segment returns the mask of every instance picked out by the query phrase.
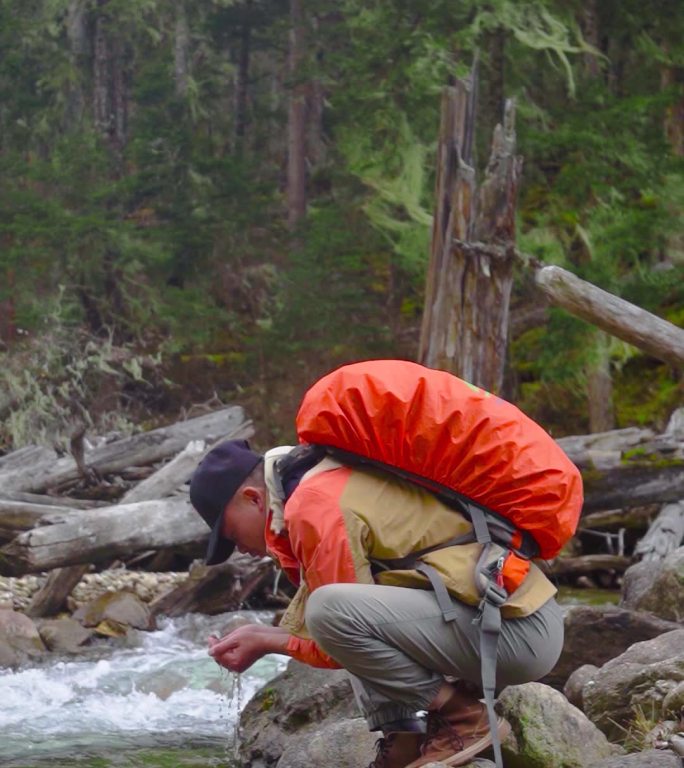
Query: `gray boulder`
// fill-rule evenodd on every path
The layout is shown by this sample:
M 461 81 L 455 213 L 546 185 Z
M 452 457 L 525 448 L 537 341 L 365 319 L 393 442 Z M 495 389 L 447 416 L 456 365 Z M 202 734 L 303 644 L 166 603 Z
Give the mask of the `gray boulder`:
M 70 617 L 62 617 L 64 618 L 44 620 L 39 623 L 38 630 L 41 638 L 49 650 L 58 652 L 75 653 L 81 650 L 83 646 L 90 640 L 94 633 L 91 629 L 85 628 L 77 621 Z
M 642 561 L 632 566 L 625 572 L 622 593 L 621 606 L 637 610 L 648 611 L 664 619 L 677 622 L 684 622 L 684 546 L 675 550 L 660 563 Z
M 655 639 L 635 644 L 623 654 L 602 666 L 586 684 L 582 691 L 584 710 L 589 718 L 612 740 L 621 739 L 640 714 L 655 720 L 661 717 L 664 699 L 684 680 L 684 628 L 661 635 Z
M 635 643 L 650 639 L 669 631 L 680 628 L 678 624 L 652 615 L 643 611 L 636 611 L 614 606 L 574 606 L 566 612 L 564 623 L 565 631 L 563 651 L 554 669 L 541 682 L 561 689 L 573 671 L 585 664 L 600 666 L 621 654 Z
M 511 726 L 511 735 L 503 742 L 502 749 L 506 768 L 594 768 L 601 759 L 622 753 L 622 749 L 610 743 L 605 737 L 580 710 L 570 704 L 562 694 L 551 687 L 538 683 L 529 683 L 524 685 L 507 687 L 501 694 L 498 707 Z
M 584 712 L 583 699 L 583 690 L 588 681 L 593 679 L 594 675 L 598 671 L 598 667 L 589 664 L 585 664 L 573 672 L 567 681 L 563 689 L 563 693 L 571 704 Z
M 295 734 L 298 741 L 312 738 L 313 734 L 323 728 L 330 722 L 358 719 L 359 713 L 351 689 L 347 673 L 342 670 L 329 670 L 312 668 L 292 660 L 285 671 L 261 689 L 246 706 L 240 716 L 240 747 L 239 754 L 242 764 L 251 768 L 263 768 L 276 765 Z M 359 720 L 359 724 L 366 730 L 365 721 Z M 370 763 L 372 748 L 366 761 Z
M 45 646 L 39 635 L 37 627 L 31 619 L 23 614 L 13 610 L 4 609 L 0 611 L 0 668 L 15 668 L 32 658 L 43 654 L 46 650 Z
M 338 768 L 358 768 L 369 764 L 374 754 L 374 746 L 380 734 L 369 732 L 365 720 L 358 717 L 354 719 L 334 720 L 328 719 L 311 733 L 307 728 L 289 740 L 277 764 L 279 768 L 311 768 L 333 764 Z
M 152 630 L 156 628 L 156 624 L 148 606 L 135 594 L 129 591 L 122 590 L 103 594 L 75 611 L 72 617 L 86 627 L 94 627 L 96 632 L 109 636 L 120 636 L 125 635 L 129 627 L 144 630 Z
M 605 759 L 595 764 L 594 768 L 681 768 L 682 764 L 680 758 L 671 751 L 667 750 L 648 750 L 643 752 Z

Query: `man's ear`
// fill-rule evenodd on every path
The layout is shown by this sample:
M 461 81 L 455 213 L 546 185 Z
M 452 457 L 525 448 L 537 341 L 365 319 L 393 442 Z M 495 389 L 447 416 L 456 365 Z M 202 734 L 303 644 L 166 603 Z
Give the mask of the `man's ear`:
M 260 504 L 262 496 L 259 488 L 251 486 L 247 486 L 242 489 L 243 498 L 248 501 L 255 503 Z

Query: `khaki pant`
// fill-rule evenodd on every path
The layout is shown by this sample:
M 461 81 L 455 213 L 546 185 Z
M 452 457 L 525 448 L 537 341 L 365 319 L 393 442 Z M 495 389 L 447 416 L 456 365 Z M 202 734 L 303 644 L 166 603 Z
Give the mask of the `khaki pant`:
M 354 692 L 372 731 L 386 723 L 415 716 L 416 711 L 427 709 L 447 675 L 480 684 L 479 632 L 477 609 L 454 600 L 459 616 L 455 621 L 445 622 L 433 593 L 425 590 L 366 584 L 335 584 L 319 587 L 309 597 L 306 610 L 306 626 L 317 644 L 351 674 Z M 497 688 L 537 680 L 553 668 L 563 648 L 563 617 L 555 599 L 551 599 L 535 613 L 525 618 L 503 620 L 498 646 Z

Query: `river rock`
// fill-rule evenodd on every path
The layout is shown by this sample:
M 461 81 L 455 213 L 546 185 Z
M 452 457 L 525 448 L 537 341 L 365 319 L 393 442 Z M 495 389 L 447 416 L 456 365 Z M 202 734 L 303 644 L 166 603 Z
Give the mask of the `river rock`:
M 680 718 L 682 722 L 682 727 L 684 730 L 684 681 L 681 682 L 672 690 L 666 695 L 663 701 L 663 713 L 666 717 L 670 716 Z
M 632 609 L 648 611 L 664 619 L 677 622 L 684 622 L 684 545 L 669 554 L 660 564 L 643 561 L 632 566 L 625 572 L 622 591 L 621 606 Z
M 671 751 L 667 750 L 647 750 L 647 751 L 616 757 L 609 758 L 602 760 L 595 764 L 594 768 L 681 768 L 681 759 Z
M 359 715 L 347 674 L 344 670 L 315 669 L 292 660 L 284 672 L 258 691 L 240 715 L 240 757 L 242 764 L 254 768 L 263 768 L 276 765 L 294 735 L 299 739 L 303 733 L 310 739 L 312 734 L 327 725 L 326 720 L 335 721 L 358 719 Z M 368 756 L 366 763 L 372 759 Z
M 289 740 L 278 762 L 278 768 L 317 768 L 334 763 L 335 768 L 357 768 L 370 762 L 374 753 L 374 746 L 380 735 L 369 732 L 365 719 L 358 717 L 353 719 L 336 720 L 328 719 L 312 733 L 307 730 L 298 733 Z
M 59 652 L 76 653 L 90 640 L 94 633 L 91 629 L 86 628 L 73 618 L 68 617 L 40 621 L 38 629 L 41 638 L 49 650 Z
M 581 710 L 584 711 L 583 700 L 583 689 L 587 682 L 593 678 L 599 667 L 589 664 L 585 664 L 573 672 L 568 679 L 563 689 L 563 693 L 571 704 Z
M 569 703 L 559 691 L 540 683 L 529 683 L 519 686 L 510 686 L 502 692 L 497 707 L 510 724 L 513 732 L 502 743 L 505 768 L 594 768 L 600 759 L 622 753 L 622 749 L 609 742 L 601 731 L 578 709 Z
M 555 668 L 541 681 L 554 687 L 562 688 L 572 672 L 584 664 L 599 666 L 621 654 L 635 643 L 650 639 L 669 631 L 681 628 L 678 624 L 652 615 L 643 611 L 629 610 L 623 607 L 611 606 L 573 606 L 566 613 L 564 622 L 565 632 L 563 650 Z
M 126 591 L 118 591 L 104 594 L 75 611 L 72 617 L 87 627 L 102 627 L 102 634 L 117 634 L 116 627 L 131 627 L 144 630 L 152 630 L 156 628 L 156 624 L 148 606 L 144 603 L 133 593 Z M 111 631 L 106 631 L 107 627 Z
M 675 690 L 684 677 L 684 628 L 663 634 L 654 639 L 635 644 L 624 653 L 603 665 L 587 683 L 582 691 L 584 710 L 594 723 L 611 739 L 618 740 L 623 736 L 640 712 L 650 717 L 653 712 L 656 719 L 661 716 L 663 703 L 668 694 Z
M 0 668 L 15 668 L 31 658 L 41 655 L 46 649 L 35 624 L 30 618 L 13 610 L 2 609 L 0 613 Z

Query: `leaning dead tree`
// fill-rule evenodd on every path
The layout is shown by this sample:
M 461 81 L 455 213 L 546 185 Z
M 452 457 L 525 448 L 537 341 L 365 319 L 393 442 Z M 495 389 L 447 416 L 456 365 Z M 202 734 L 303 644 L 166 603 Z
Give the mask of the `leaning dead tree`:
M 427 275 L 425 308 L 421 332 L 419 359 L 425 365 L 452 371 L 466 380 L 492 391 L 501 390 L 508 333 L 509 301 L 513 281 L 516 198 L 522 159 L 516 155 L 515 112 L 513 101 L 506 102 L 503 126 L 496 127 L 484 181 L 478 190 L 472 156 L 476 94 L 474 72 L 470 82 L 458 81 L 443 92 L 436 186 L 436 209 L 434 214 L 430 261 Z
M 572 314 L 637 347 L 654 357 L 676 366 L 684 366 L 684 330 L 661 318 L 622 299 L 592 284 L 557 266 L 548 266 L 537 270 L 535 277 L 536 283 L 554 304 L 563 308 Z

